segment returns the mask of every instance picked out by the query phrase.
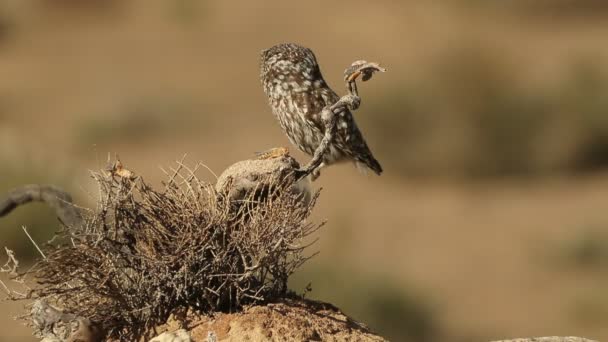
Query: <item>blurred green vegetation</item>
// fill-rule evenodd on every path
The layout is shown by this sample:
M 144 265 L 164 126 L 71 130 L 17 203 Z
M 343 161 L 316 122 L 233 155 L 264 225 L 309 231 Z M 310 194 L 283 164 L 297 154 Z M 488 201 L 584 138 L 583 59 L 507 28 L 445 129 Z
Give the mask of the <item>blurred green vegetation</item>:
M 0 7 L 0 48 L 7 41 L 8 41 L 15 29 L 15 23 L 13 19 L 7 11 L 2 7 Z
M 572 318 L 587 328 L 601 327 L 605 326 L 605 319 L 608 315 L 608 294 L 605 290 L 605 286 L 603 287 L 585 291 L 578 296 L 569 307 L 569 312 Z
M 173 7 L 170 11 L 173 15 L 174 19 L 180 23 L 186 26 L 192 25 L 201 21 L 204 12 L 203 10 L 207 3 L 202 1 L 196 0 L 176 0 L 169 3 Z
M 309 298 L 330 302 L 358 321 L 365 322 L 372 330 L 392 341 L 414 341 L 419 342 L 436 341 L 441 333 L 433 312 L 432 306 L 424 296 L 411 288 L 403 285 L 391 282 L 389 277 L 370 274 L 359 274 L 342 269 L 337 269 L 329 266 L 311 267 L 307 265 L 293 275 L 290 281 L 290 288 L 298 293 L 302 293 L 309 283 L 312 290 L 305 295 Z
M 603 0 L 537 0 L 533 1 L 525 0 L 518 0 L 514 1 L 510 1 L 512 6 L 518 6 L 520 9 L 529 13 L 542 14 L 560 14 L 564 16 L 581 15 L 585 14 L 586 18 L 594 15 L 599 16 L 608 14 L 608 3 Z
M 525 87 L 511 77 L 511 69 L 501 64 L 500 59 L 481 48 L 464 47 L 448 53 L 437 61 L 432 78 L 401 83 L 385 94 L 370 100 L 370 108 L 364 109 L 374 115 L 358 116 L 370 130 L 371 140 L 383 156 L 382 160 L 404 176 L 479 178 L 514 176 L 544 176 L 548 174 L 595 171 L 608 168 L 608 79 L 599 66 L 586 62 L 575 63 L 568 74 L 557 84 Z
M 594 228 L 586 228 L 579 231 L 576 235 L 560 244 L 557 250 L 556 256 L 560 265 L 565 265 L 579 269 L 596 270 L 603 272 L 608 270 L 608 231 L 604 229 Z
M 585 15 L 586 18 L 595 17 L 601 17 L 608 14 L 608 3 L 603 0 L 512 0 L 508 1 L 494 0 L 463 0 L 459 2 L 470 7 L 477 7 L 486 8 L 491 7 L 511 10 L 520 15 L 534 15 L 553 16 L 558 15 L 562 17 Z
M 127 2 L 118 0 L 34 0 L 35 5 L 40 5 L 44 9 L 79 10 L 93 10 L 97 11 L 102 10 L 112 10 L 124 5 Z
M 556 100 L 563 114 L 568 114 L 577 119 L 576 125 L 582 130 L 582 139 L 570 166 L 574 170 L 595 170 L 608 166 L 608 75 L 604 70 L 589 63 L 580 63 L 575 66 L 569 80 L 563 84 L 557 93 Z
M 110 143 L 143 143 L 147 141 L 169 141 L 173 139 L 181 139 L 195 133 L 199 133 L 210 128 L 211 120 L 206 120 L 205 125 L 193 121 L 197 120 L 194 110 L 197 106 L 185 101 L 177 101 L 150 99 L 145 99 L 134 103 L 125 105 L 114 112 L 103 115 L 90 116 L 82 119 L 75 131 L 74 144 L 83 152 L 89 153 L 88 148 L 92 145 L 99 145 L 104 146 Z
M 0 97 L 0 123 L 2 123 L 6 120 L 7 114 L 7 112 L 5 108 L 5 104 L 2 97 Z

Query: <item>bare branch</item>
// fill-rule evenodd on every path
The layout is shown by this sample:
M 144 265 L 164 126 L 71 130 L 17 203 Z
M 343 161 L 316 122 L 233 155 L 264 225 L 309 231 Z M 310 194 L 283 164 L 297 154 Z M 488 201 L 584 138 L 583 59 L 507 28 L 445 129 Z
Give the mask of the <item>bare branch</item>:
M 26 227 L 22 225 L 22 229 L 35 247 L 44 260 L 45 259 L 47 258 L 38 245 L 28 232 Z
M 44 202 L 54 209 L 57 216 L 66 226 L 77 226 L 82 224 L 82 218 L 78 209 L 73 206 L 72 202 L 72 198 L 70 194 L 53 185 L 48 185 L 30 184 L 14 189 L 7 194 L 4 199 L 0 199 L 0 217 L 7 215 L 18 206 L 34 201 L 39 201 Z

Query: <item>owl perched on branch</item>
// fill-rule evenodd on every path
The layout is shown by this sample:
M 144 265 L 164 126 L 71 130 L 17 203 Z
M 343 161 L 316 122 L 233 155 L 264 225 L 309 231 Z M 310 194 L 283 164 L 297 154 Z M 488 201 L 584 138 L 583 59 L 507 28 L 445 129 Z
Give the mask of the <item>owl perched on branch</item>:
M 314 53 L 310 49 L 294 44 L 280 44 L 263 51 L 261 55 L 261 81 L 273 112 L 291 142 L 304 152 L 314 157 L 310 163 L 301 170 L 301 176 L 312 174 L 313 181 L 320 175 L 319 170 L 324 166 L 343 161 L 353 161 L 356 165 L 368 168 L 380 175 L 383 169 L 372 154 L 355 122 L 352 111 L 358 108 L 360 102 L 355 81 L 360 74 L 365 82 L 376 71 L 386 71 L 376 64 L 363 61 L 354 62 L 345 72 L 345 79 L 349 93 L 341 98 L 330 88 L 323 78 Z

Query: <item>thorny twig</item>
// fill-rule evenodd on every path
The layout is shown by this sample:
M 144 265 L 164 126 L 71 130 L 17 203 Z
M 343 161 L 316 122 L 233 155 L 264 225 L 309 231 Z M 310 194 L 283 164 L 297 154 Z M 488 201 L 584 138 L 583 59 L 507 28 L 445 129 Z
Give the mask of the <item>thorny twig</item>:
M 29 298 L 31 289 L 26 285 L 24 280 L 18 271 L 19 263 L 15 256 L 14 252 L 6 247 L 5 246 L 5 251 L 7 255 L 7 261 L 0 269 L 0 273 L 6 273 L 11 281 L 18 284 L 25 289 L 26 293 L 23 293 L 10 288 L 7 284 L 0 279 L 0 284 L 2 288 L 6 293 L 9 299 L 13 300 L 24 299 Z

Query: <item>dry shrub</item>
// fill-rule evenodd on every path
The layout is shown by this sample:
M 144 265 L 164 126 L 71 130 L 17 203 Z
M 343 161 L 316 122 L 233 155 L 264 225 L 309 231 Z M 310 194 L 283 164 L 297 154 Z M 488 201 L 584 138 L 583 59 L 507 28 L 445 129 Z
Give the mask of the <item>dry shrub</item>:
M 100 190 L 97 210 L 86 217 L 83 226 L 67 228 L 60 234 L 70 243 L 44 250 L 46 256 L 32 272 L 39 285 L 33 289 L 34 297 L 44 298 L 78 316 L 83 316 L 100 325 L 109 337 L 132 341 L 150 334 L 152 327 L 164 323 L 169 316 L 190 309 L 204 314 L 216 311 L 234 311 L 247 304 L 271 301 L 288 296 L 287 281 L 290 274 L 310 257 L 304 254 L 308 236 L 320 227 L 307 221 L 315 201 L 306 204 L 286 190 L 294 184 L 289 180 L 268 179 L 271 191 L 255 191 L 241 203 L 230 203 L 209 184 L 198 179 L 193 171 L 181 164 L 170 175 L 161 192 L 154 190 L 140 178 L 132 179 L 93 173 Z

